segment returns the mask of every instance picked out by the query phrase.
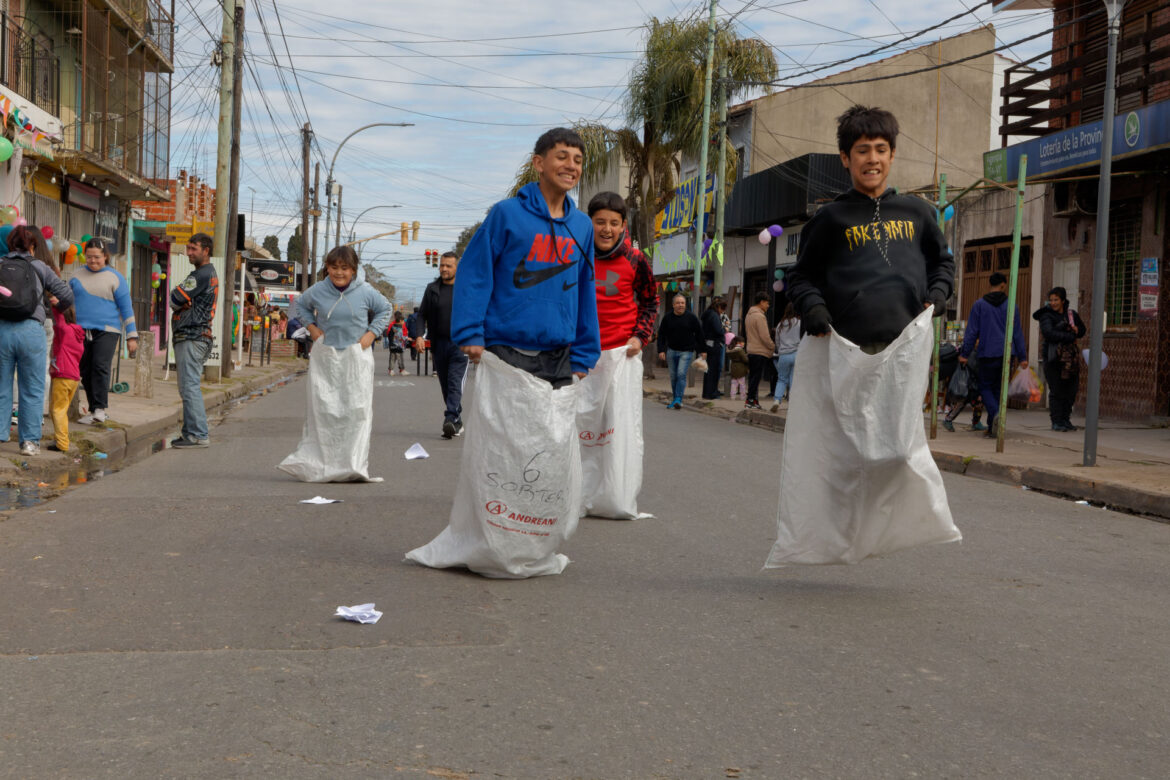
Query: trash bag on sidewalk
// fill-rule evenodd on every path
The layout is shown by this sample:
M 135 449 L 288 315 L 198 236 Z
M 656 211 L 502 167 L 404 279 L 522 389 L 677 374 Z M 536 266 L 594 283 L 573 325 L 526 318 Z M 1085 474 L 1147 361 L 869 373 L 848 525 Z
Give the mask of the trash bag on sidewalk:
M 641 487 L 643 468 L 642 387 L 642 363 L 640 359 L 626 357 L 627 347 L 622 346 L 602 353 L 595 367 L 580 384 L 577 411 L 577 434 L 581 449 L 582 479 L 582 515 L 620 519 L 638 518 L 637 497 Z
M 448 525 L 434 540 L 405 554 L 408 559 L 433 568 L 462 567 L 491 578 L 520 578 L 561 573 L 570 559 L 556 551 L 577 527 L 581 503 L 581 464 L 576 432 L 576 410 L 579 382 L 556 390 L 548 382 L 510 365 L 487 351 L 469 373 L 464 399 L 465 434 L 460 471 Z
M 315 344 L 309 359 L 307 412 L 301 440 L 295 451 L 278 464 L 279 469 L 304 482 L 383 481 L 368 476 L 368 458 L 373 416 L 372 411 L 374 362 L 373 352 L 355 343 L 342 350 L 320 343 Z
M 952 520 L 941 476 L 927 445 L 921 408 L 934 343 L 929 308 L 910 323 L 900 336 L 878 355 L 868 355 L 833 331 L 828 337 L 803 339 L 798 351 L 783 444 L 777 538 L 764 568 L 775 568 L 793 564 L 849 564 L 914 546 L 961 540 L 961 535 Z
M 1008 395 L 1010 399 L 1020 401 L 1038 403 L 1042 398 L 1042 388 L 1035 372 L 1032 367 L 1018 368 L 1010 381 Z

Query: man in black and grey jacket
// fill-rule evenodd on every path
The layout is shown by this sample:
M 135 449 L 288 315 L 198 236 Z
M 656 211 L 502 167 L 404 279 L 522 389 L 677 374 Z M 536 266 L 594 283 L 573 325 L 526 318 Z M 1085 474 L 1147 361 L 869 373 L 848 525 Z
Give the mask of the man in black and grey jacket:
M 417 316 L 418 327 L 424 331 L 417 336 L 414 346 L 421 351 L 424 347 L 424 334 L 431 342 L 431 350 L 445 405 L 442 437 L 448 439 L 462 434 L 461 406 L 464 377 L 469 359 L 451 339 L 451 317 L 455 278 L 458 258 L 454 252 L 445 252 L 440 259 L 439 278 L 429 284 L 424 292 Z

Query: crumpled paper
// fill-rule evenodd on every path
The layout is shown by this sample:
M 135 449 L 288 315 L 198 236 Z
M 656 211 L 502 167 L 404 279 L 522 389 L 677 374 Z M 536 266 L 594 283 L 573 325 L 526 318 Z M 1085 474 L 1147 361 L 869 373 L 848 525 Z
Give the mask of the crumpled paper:
M 414 443 L 405 453 L 405 458 L 408 460 L 429 458 L 429 455 L 420 443 Z
M 375 624 L 382 617 L 383 613 L 374 609 L 375 603 L 368 603 L 349 607 L 343 606 L 338 606 L 335 615 L 344 619 L 364 624 Z
M 340 503 L 343 501 L 339 499 L 330 499 L 319 496 L 315 496 L 310 499 L 301 500 L 300 503 L 313 504 L 321 504 Z

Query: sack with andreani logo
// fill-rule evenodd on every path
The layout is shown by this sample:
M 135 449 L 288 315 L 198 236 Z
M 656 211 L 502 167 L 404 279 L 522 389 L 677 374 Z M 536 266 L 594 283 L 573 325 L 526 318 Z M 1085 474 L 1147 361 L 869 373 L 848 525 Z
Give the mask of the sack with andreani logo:
M 556 551 L 577 527 L 581 498 L 581 467 L 575 419 L 579 382 L 554 390 L 548 382 L 510 365 L 486 351 L 470 373 L 464 398 L 466 431 L 460 473 L 447 527 L 432 541 L 407 553 L 407 559 L 435 568 L 464 567 L 487 577 L 518 578 L 561 573 L 570 560 Z
M 294 452 L 284 459 L 278 468 L 303 482 L 380 482 L 382 478 L 371 478 L 368 474 L 368 458 L 371 433 L 374 360 L 372 351 L 355 343 L 341 350 L 318 342 L 310 354 L 307 413 L 301 440 Z
M 641 488 L 643 463 L 642 394 L 642 361 L 637 357 L 627 357 L 627 346 L 603 351 L 594 368 L 581 383 L 578 405 L 577 422 L 582 464 L 582 515 L 620 519 L 633 519 L 650 515 L 638 515 L 637 496 Z

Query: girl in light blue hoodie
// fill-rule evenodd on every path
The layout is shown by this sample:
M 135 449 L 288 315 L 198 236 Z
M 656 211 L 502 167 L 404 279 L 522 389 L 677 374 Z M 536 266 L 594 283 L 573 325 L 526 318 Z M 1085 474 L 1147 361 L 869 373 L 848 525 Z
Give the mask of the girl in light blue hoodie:
M 329 252 L 325 260 L 326 278 L 310 287 L 297 301 L 297 310 L 302 323 L 308 330 L 314 342 L 324 339 L 324 344 L 340 350 L 359 342 L 363 349 L 369 349 L 380 334 L 386 331 L 391 317 L 391 307 L 388 301 L 370 285 L 357 278 L 359 260 L 353 248 L 340 245 Z
M 387 328 L 391 311 L 389 302 L 370 285 L 357 278 L 359 260 L 352 247 L 340 246 L 331 250 L 325 258 L 326 278 L 312 286 L 297 299 L 298 315 L 317 346 L 310 353 L 307 415 L 302 437 L 297 449 L 277 467 L 304 482 L 381 481 L 368 475 L 369 442 L 372 430 L 373 367 L 372 344 Z

